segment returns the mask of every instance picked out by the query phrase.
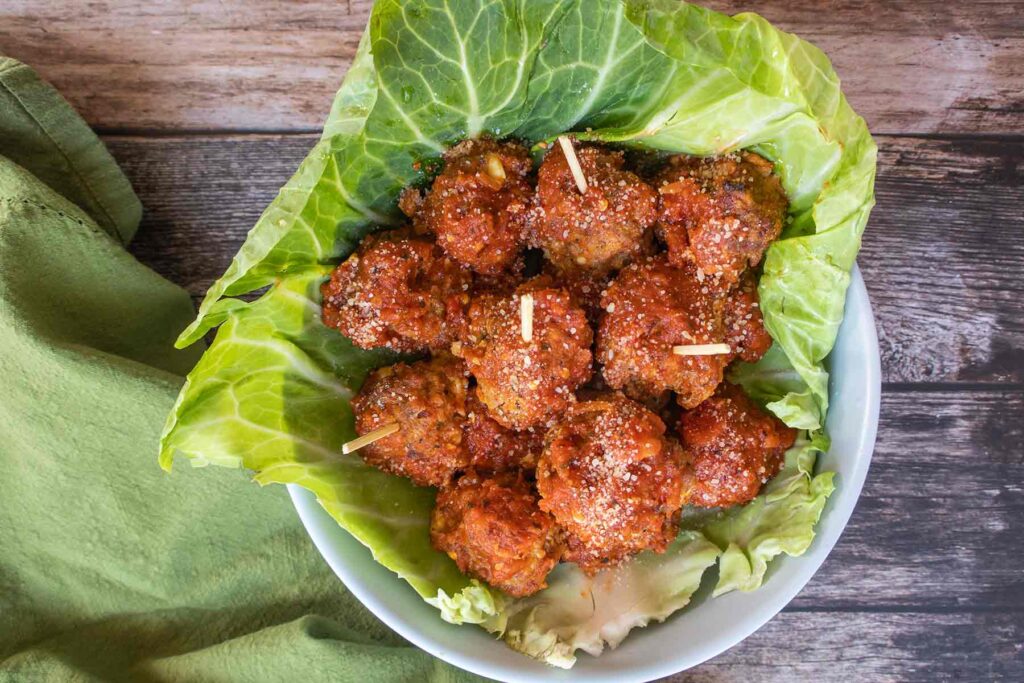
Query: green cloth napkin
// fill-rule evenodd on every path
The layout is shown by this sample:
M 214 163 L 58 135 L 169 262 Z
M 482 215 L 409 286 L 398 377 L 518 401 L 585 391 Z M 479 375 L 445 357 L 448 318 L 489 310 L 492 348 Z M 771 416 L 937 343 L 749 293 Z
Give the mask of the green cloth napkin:
M 62 97 L 26 66 L 0 56 L 0 680 L 263 681 L 389 681 L 462 680 L 470 677 L 413 648 L 387 629 L 352 597 L 315 551 L 281 487 L 261 490 L 235 470 L 161 472 L 155 459 L 158 437 L 183 379 L 202 350 L 176 351 L 171 342 L 194 315 L 188 294 L 141 265 L 123 249 L 137 229 L 142 209 L 128 182 L 102 144 Z

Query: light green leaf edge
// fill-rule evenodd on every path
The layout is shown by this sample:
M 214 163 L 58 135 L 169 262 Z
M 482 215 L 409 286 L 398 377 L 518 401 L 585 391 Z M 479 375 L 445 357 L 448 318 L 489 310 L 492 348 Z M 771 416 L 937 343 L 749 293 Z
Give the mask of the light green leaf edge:
M 792 556 L 802 555 L 814 540 L 814 528 L 834 487 L 834 472 L 813 473 L 817 449 L 809 439 L 802 435 L 796 445 L 788 451 L 784 468 L 754 501 L 741 508 L 726 511 L 722 518 L 705 526 L 702 532 L 723 551 L 719 563 L 719 579 L 713 594 L 717 596 L 734 590 L 751 591 L 761 586 L 771 559 L 782 553 Z
M 652 622 L 660 622 L 687 605 L 699 586 L 704 572 L 714 564 L 720 553 L 718 547 L 704 538 L 699 532 L 688 531 L 680 533 L 663 555 L 647 551 L 619 566 L 589 578 L 574 564 L 560 564 L 549 577 L 550 587 L 536 594 L 510 603 L 501 614 L 500 623 L 489 624 L 513 649 L 561 668 L 570 668 L 575 662 L 577 649 L 597 657 L 606 647 L 616 648 L 632 629 L 646 626 Z

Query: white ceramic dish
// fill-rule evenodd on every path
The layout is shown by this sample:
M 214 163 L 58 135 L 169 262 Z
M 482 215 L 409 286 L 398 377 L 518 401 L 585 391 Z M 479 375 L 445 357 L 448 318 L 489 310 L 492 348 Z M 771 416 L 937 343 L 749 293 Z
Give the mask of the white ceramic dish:
M 771 563 L 764 585 L 751 593 L 732 593 L 713 599 L 707 597 L 715 570 L 707 572 L 702 587 L 689 606 L 664 622 L 632 632 L 620 646 L 595 658 L 581 653 L 573 670 L 554 669 L 517 653 L 475 625 L 449 625 L 402 580 L 372 559 L 370 551 L 345 532 L 317 503 L 310 491 L 289 484 L 290 495 L 301 519 L 317 548 L 347 588 L 387 625 L 420 648 L 456 666 L 481 675 L 511 683 L 545 681 L 614 681 L 618 683 L 647 681 L 672 674 L 700 664 L 743 640 L 779 612 L 808 582 L 834 546 L 852 514 L 867 473 L 877 430 L 880 394 L 880 365 L 876 332 L 867 293 L 859 270 L 855 268 L 846 301 L 846 314 L 830 359 L 831 378 L 828 429 L 833 442 L 830 452 L 819 458 L 818 469 L 837 471 L 836 489 L 825 507 L 814 542 L 803 556 L 796 558 L 781 556 Z

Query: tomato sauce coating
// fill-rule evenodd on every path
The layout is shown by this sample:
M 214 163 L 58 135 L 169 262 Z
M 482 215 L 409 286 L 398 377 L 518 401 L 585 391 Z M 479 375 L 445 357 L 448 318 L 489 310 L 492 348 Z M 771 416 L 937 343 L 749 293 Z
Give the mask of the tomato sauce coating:
M 658 397 L 666 391 L 675 391 L 683 407 L 693 407 L 711 395 L 722 380 L 724 370 L 730 359 L 729 354 L 684 356 L 673 354 L 673 346 L 720 343 L 725 339 L 722 290 L 705 278 L 690 264 L 679 267 L 671 266 L 664 256 L 644 259 L 623 269 L 608 287 L 602 299 L 604 309 L 597 336 L 597 357 L 605 380 L 611 388 L 620 389 L 633 399 L 644 401 Z
M 665 437 L 665 425 L 655 414 L 619 393 L 608 393 L 598 398 L 574 404 L 548 434 L 544 451 L 537 465 L 537 486 L 541 496 L 540 508 L 551 513 L 568 534 L 565 559 L 577 563 L 588 574 L 613 565 L 645 549 L 663 552 L 676 533 L 676 519 L 683 502 L 682 478 L 678 462 L 680 456 L 679 445 Z
M 436 234 L 438 243 L 450 257 L 480 273 L 490 276 L 519 268 L 524 240 L 525 218 L 532 204 L 533 189 L 527 178 L 533 167 L 527 149 L 515 143 L 500 143 L 487 139 L 463 141 L 444 154 L 445 165 L 422 201 L 408 191 L 403 194 L 400 207 L 413 217 L 418 230 Z
M 410 364 L 400 363 L 377 370 L 369 376 L 352 403 L 357 434 L 361 436 L 381 427 L 397 423 L 400 430 L 360 449 L 359 453 L 367 463 L 384 471 L 407 477 L 420 486 L 440 486 L 446 484 L 457 470 L 463 469 L 469 465 L 469 453 L 463 438 L 468 380 L 464 364 L 459 360 L 447 355 L 438 355 L 427 361 L 421 361 Z
M 482 472 L 513 471 L 517 469 L 531 470 L 535 467 L 537 458 L 543 447 L 544 430 L 540 428 L 533 428 L 518 432 L 505 428 L 491 417 L 486 407 L 477 397 L 477 387 L 472 387 L 467 398 L 467 418 L 464 430 L 464 436 L 470 457 L 471 465 L 475 470 Z
M 577 147 L 576 154 L 588 185 L 586 195 L 580 193 L 560 145 L 555 145 L 547 154 L 538 171 L 537 196 L 538 209 L 530 224 L 530 245 L 543 249 L 547 257 L 560 272 L 571 272 L 577 270 L 604 273 L 619 269 L 638 256 L 650 252 L 653 243 L 651 228 L 657 216 L 657 192 L 635 174 L 623 169 L 624 153 L 589 145 Z
M 447 348 L 457 335 L 458 327 L 468 302 L 472 273 L 447 257 L 430 238 L 413 235 L 408 229 L 373 234 L 366 237 L 355 252 L 334 270 L 329 280 L 321 286 L 323 323 L 327 326 L 337 329 L 359 347 L 368 349 L 384 347 L 401 352 L 417 352 Z
M 547 276 L 560 287 L 568 292 L 583 309 L 592 326 L 596 326 L 600 318 L 601 309 L 601 297 L 610 280 L 609 275 L 585 271 L 560 272 L 549 262 L 544 262 L 542 273 Z
M 772 339 L 764 326 L 757 289 L 757 283 L 752 271 L 748 270 L 741 277 L 738 283 L 726 296 L 724 311 L 725 341 L 733 351 L 733 356 L 751 363 L 758 361 L 768 350 L 772 343 Z
M 593 335 L 583 310 L 565 290 L 555 287 L 548 278 L 541 276 L 522 284 L 512 295 L 487 294 L 474 298 L 470 305 L 465 335 L 454 351 L 464 359 L 477 381 L 477 396 L 486 405 L 492 418 L 507 428 L 519 431 L 548 424 L 574 402 L 576 389 L 590 379 L 592 368 L 591 346 Z M 524 341 L 521 320 L 521 300 L 526 293 L 533 297 L 532 336 L 530 341 Z
M 746 267 L 756 265 L 771 242 L 780 236 L 789 205 L 778 176 L 774 175 L 772 163 L 759 155 L 745 151 L 737 154 L 708 158 L 677 156 L 671 158 L 668 166 L 657 176 L 656 183 L 660 197 L 660 209 L 657 232 L 667 246 L 670 260 L 677 264 L 692 257 L 704 274 L 719 277 L 729 283 L 735 282 Z
M 538 508 L 537 495 L 520 475 L 509 473 L 486 477 L 470 472 L 439 493 L 431 520 L 431 537 L 433 545 L 450 556 L 462 572 L 477 577 L 510 595 L 518 597 L 529 595 L 546 587 L 545 577 L 558 562 L 563 552 L 561 533 L 552 517 Z
M 406 189 L 399 206 L 412 220 L 412 227 L 370 235 L 322 286 L 324 323 L 342 332 L 360 347 L 433 354 L 432 359 L 380 369 L 371 374 L 351 404 L 359 436 L 393 423 L 397 431 L 357 451 L 369 465 L 439 490 L 430 528 L 432 544 L 455 560 L 460 570 L 516 597 L 544 589 L 547 573 L 564 559 L 591 575 L 645 550 L 663 552 L 677 533 L 681 506 L 726 507 L 749 502 L 780 469 L 797 433 L 723 380 L 725 367 L 735 358 L 754 363 L 771 347 L 758 300 L 756 265 L 784 225 L 788 204 L 771 162 L 749 151 L 710 159 L 675 156 L 658 171 L 631 157 L 628 171 L 623 153 L 588 143 L 575 146 L 589 189 L 581 195 L 560 145 L 552 146 L 535 176 L 528 151 L 518 144 L 482 139 L 461 142 L 444 154 L 444 166 L 427 191 Z M 675 355 L 673 346 L 727 343 L 730 354 Z M 526 341 L 520 311 L 524 294 L 533 298 L 532 337 Z M 655 232 L 668 250 L 656 256 Z M 666 423 L 677 425 L 678 436 L 666 434 Z
M 776 475 L 782 467 L 785 453 L 795 443 L 796 431 L 759 407 L 737 386 L 724 382 L 715 395 L 681 417 L 679 429 L 684 449 L 690 462 L 687 468 L 693 478 L 688 503 L 703 507 L 724 507 L 745 503 L 756 497 L 763 484 Z

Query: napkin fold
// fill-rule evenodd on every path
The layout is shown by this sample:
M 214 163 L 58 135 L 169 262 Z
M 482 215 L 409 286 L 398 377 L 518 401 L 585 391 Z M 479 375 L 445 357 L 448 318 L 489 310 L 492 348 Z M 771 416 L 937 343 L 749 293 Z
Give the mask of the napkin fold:
M 174 350 L 173 340 L 195 315 L 189 295 L 136 261 L 125 249 L 136 231 L 143 210 L 129 183 L 99 139 L 53 88 L 25 65 L 0 56 L 0 681 L 468 681 L 469 676 L 408 645 L 370 614 L 329 570 L 307 537 L 282 487 L 261 490 L 235 470 L 161 472 L 155 457 L 160 431 L 184 378 L 203 349 Z

